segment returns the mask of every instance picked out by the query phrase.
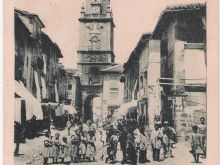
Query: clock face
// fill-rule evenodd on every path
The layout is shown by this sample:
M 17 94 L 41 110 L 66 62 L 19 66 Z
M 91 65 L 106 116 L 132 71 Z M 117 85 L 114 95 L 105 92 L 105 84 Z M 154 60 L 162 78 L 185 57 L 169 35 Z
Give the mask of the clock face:
M 93 13 L 96 14 L 100 13 L 100 7 L 98 6 L 94 6 L 92 9 Z

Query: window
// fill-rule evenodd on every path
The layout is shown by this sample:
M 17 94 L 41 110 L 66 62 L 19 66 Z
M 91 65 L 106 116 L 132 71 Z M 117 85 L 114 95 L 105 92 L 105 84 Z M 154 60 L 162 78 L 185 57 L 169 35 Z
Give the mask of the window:
M 110 88 L 109 93 L 109 101 L 113 103 L 117 103 L 118 101 L 119 89 L 117 88 Z
M 72 84 L 68 85 L 68 90 L 72 90 L 72 85 L 70 85 Z
M 143 76 L 140 76 L 140 89 L 144 88 L 143 87 Z
M 98 67 L 91 67 L 89 71 L 89 82 L 90 86 L 92 84 L 100 84 L 100 72 Z
M 100 46 L 99 48 L 99 39 L 95 36 L 91 38 L 91 49 L 94 50 L 99 50 Z

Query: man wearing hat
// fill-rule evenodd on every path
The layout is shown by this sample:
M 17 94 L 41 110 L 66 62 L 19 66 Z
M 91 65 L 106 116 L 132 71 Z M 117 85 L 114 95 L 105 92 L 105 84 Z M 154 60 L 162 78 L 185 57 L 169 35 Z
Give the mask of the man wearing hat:
M 169 127 L 169 123 L 168 121 L 164 121 L 164 124 L 162 128 L 163 136 L 163 144 L 164 154 L 164 158 L 167 158 L 168 153 L 170 153 L 170 157 L 172 158 L 174 157 L 172 153 L 172 144 L 174 143 L 173 140 L 175 136 L 176 133 L 174 128 L 170 126 Z
M 154 128 L 151 134 L 151 142 L 153 155 L 153 159 L 154 161 L 158 161 L 159 163 L 160 159 L 160 150 L 162 147 L 162 142 L 163 134 L 160 127 L 161 127 L 161 123 L 160 121 L 156 121 L 154 125 Z

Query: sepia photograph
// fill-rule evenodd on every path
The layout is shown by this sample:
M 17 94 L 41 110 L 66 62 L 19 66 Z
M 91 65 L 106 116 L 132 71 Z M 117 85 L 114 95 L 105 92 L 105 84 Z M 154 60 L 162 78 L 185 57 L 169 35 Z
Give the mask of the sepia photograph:
M 13 68 L 13 96 L 11 100 L 14 125 L 12 129 L 13 138 L 11 151 L 15 165 L 47 165 L 59 164 L 100 165 L 104 164 L 159 165 L 187 165 L 196 164 L 205 165 L 210 164 L 206 156 L 209 155 L 207 141 L 208 112 L 207 93 L 207 74 L 208 60 L 209 56 L 207 42 L 207 8 L 209 4 L 203 0 L 78 0 L 14 0 L 13 13 L 13 40 L 14 48 L 12 52 L 14 61 Z

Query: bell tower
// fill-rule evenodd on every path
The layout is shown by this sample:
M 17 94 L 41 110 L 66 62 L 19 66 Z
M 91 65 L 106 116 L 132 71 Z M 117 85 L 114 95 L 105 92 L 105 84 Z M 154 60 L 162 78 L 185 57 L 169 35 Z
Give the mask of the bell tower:
M 109 67 L 113 65 L 115 56 L 114 53 L 114 28 L 115 26 L 113 20 L 112 12 L 110 6 L 110 0 L 86 0 L 86 4 L 81 7 L 81 9 L 79 21 L 80 25 L 79 36 L 79 45 L 77 53 L 78 55 L 78 60 L 77 67 L 81 74 L 80 78 L 81 82 L 82 92 L 83 97 L 85 100 L 87 96 L 91 94 L 96 95 L 101 97 L 102 93 L 102 77 L 100 71 Z

